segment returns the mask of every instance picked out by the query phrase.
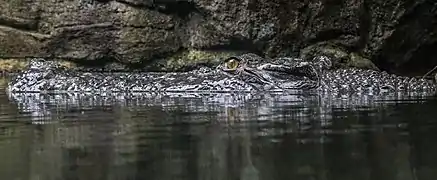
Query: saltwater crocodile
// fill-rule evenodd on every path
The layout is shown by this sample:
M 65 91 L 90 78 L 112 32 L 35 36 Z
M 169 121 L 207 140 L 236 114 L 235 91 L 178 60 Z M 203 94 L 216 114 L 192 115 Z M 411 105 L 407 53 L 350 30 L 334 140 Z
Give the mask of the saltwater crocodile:
M 226 59 L 214 69 L 206 67 L 187 72 L 157 73 L 152 72 L 136 73 L 113 73 L 83 72 L 75 70 L 69 70 L 54 62 L 41 59 L 32 59 L 27 69 L 15 77 L 8 85 L 7 90 L 12 93 L 27 92 L 37 92 L 41 93 L 50 92 L 147 92 L 252 92 L 267 91 L 280 92 L 292 90 L 313 90 L 325 92 L 355 92 L 369 94 L 384 92 L 412 91 L 417 92 L 433 92 L 437 89 L 436 83 L 424 79 L 404 77 L 377 71 L 352 68 L 346 69 L 332 69 L 330 59 L 325 56 L 318 56 L 309 61 L 293 58 L 277 58 L 268 60 L 254 54 L 245 54 L 238 56 L 233 56 Z

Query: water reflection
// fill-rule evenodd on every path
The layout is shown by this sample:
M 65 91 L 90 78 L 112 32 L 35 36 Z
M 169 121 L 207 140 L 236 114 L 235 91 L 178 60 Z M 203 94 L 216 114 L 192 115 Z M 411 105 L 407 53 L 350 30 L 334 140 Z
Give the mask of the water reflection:
M 160 94 L 102 94 L 98 96 L 83 94 L 44 95 L 37 94 L 0 94 L 1 107 L 0 126 L 0 176 L 6 179 L 167 179 L 256 180 L 260 179 L 337 180 L 422 180 L 433 179 L 437 174 L 437 147 L 433 137 L 436 132 L 437 101 L 434 97 L 406 96 L 355 97 L 346 99 L 307 94 L 236 94 L 232 95 Z

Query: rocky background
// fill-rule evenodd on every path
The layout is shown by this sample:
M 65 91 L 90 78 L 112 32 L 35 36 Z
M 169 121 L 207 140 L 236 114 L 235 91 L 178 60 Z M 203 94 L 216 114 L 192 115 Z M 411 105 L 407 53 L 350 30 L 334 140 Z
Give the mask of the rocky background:
M 399 74 L 424 74 L 437 64 L 437 1 L 433 0 L 299 0 L 295 1 L 287 0 L 0 0 L 0 57 L 7 58 L 42 57 L 71 60 L 83 64 L 93 64 L 112 67 L 144 67 L 155 70 L 179 70 L 199 64 L 213 63 L 222 57 L 243 52 L 253 52 L 267 57 L 288 56 L 299 56 L 307 59 L 315 54 L 324 53 L 335 57 L 337 63 L 367 68 L 376 68 Z

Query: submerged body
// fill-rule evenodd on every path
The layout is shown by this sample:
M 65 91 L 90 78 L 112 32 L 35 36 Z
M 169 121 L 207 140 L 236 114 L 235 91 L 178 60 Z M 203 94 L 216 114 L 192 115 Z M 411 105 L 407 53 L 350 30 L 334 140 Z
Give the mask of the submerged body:
M 269 62 L 254 54 L 245 54 L 240 56 L 231 57 L 227 59 L 215 69 L 209 68 L 202 68 L 188 72 L 174 73 L 90 73 L 64 69 L 59 64 L 38 59 L 33 59 L 27 69 L 15 77 L 8 85 L 8 92 L 138 92 L 243 92 L 266 91 L 279 92 L 293 90 L 311 90 L 327 92 L 357 92 L 369 94 L 383 92 L 411 91 L 434 92 L 437 88 L 435 83 L 427 80 L 400 76 L 372 70 L 365 70 L 352 68 L 348 69 L 331 69 L 331 62 L 326 56 L 316 57 L 313 61 L 304 61 L 299 59 L 285 58 L 274 59 Z
M 95 73 L 87 73 L 65 70 L 50 72 L 50 77 L 40 78 L 35 78 L 35 74 L 29 73 L 24 73 L 17 76 L 9 85 L 9 91 L 16 92 L 109 92 L 138 92 L 161 91 L 228 91 L 245 89 L 250 91 L 252 87 L 228 77 L 212 72 L 207 72 L 197 71 L 182 73 Z M 28 79 L 24 83 L 23 79 Z M 233 84 L 226 85 L 228 82 Z M 209 78 L 214 76 L 215 79 Z

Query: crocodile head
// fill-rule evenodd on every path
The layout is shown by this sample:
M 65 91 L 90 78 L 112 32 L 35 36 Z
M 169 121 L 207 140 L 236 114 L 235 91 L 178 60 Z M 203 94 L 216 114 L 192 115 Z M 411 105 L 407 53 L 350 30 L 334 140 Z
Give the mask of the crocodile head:
M 311 62 L 294 59 L 281 58 L 272 60 L 268 60 L 257 55 L 253 54 L 245 54 L 238 56 L 233 56 L 225 59 L 215 69 L 207 68 L 202 68 L 188 72 L 178 73 L 168 73 L 164 74 L 156 73 L 121 73 L 117 74 L 109 73 L 85 73 L 72 70 L 67 70 L 57 62 L 40 59 L 32 59 L 27 69 L 18 75 L 9 83 L 8 87 L 9 91 L 16 92 L 68 91 L 128 91 L 203 91 L 214 92 L 267 90 L 268 91 L 281 91 L 287 89 L 308 89 L 318 87 L 320 79 L 320 69 L 328 64 L 327 61 L 319 61 Z
M 274 88 L 283 89 L 311 89 L 319 86 L 321 70 L 330 68 L 331 62 L 328 57 L 322 56 L 318 57 L 312 61 L 303 61 L 300 59 L 280 58 L 266 62 L 266 60 L 254 54 L 246 54 L 239 56 L 232 56 L 224 60 L 217 68 L 230 76 L 235 77 L 260 89 L 267 90 Z
M 319 83 L 319 73 L 318 63 L 324 67 L 328 63 L 324 61 L 317 61 L 317 63 L 313 63 L 296 59 L 289 59 L 283 58 L 279 60 L 262 58 L 254 54 L 245 54 L 238 56 L 232 56 L 223 60 L 215 69 L 207 68 L 202 68 L 188 72 L 182 73 L 169 73 L 161 78 L 155 78 L 154 82 L 158 82 L 157 84 L 164 88 L 164 91 L 196 91 L 221 92 L 236 91 L 240 92 L 255 91 L 271 91 L 298 90 L 310 89 L 318 87 Z M 328 59 L 323 59 L 327 61 Z

